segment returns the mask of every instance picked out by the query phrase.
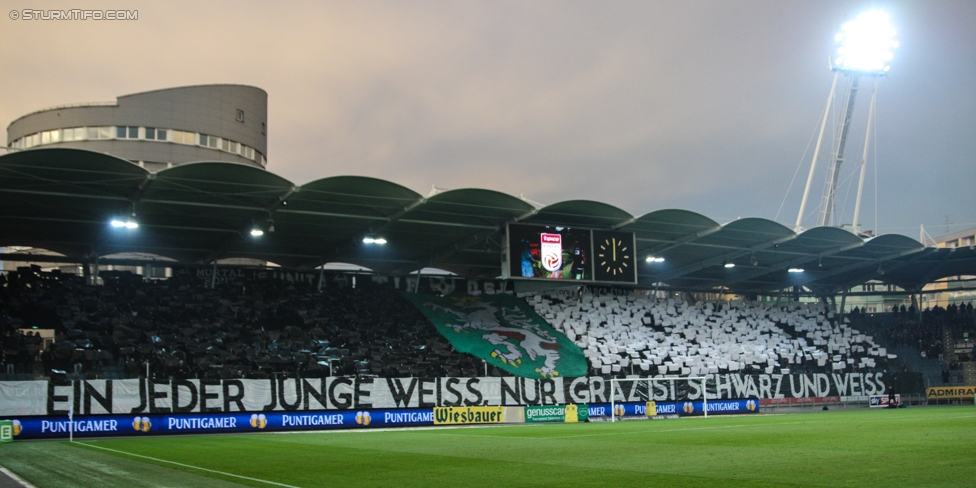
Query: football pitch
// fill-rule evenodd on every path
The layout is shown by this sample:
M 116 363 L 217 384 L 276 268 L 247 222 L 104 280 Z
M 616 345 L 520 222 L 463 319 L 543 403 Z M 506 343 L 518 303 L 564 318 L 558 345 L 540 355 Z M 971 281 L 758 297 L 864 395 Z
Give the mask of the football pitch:
M 479 427 L 206 436 L 176 436 L 91 440 L 72 443 L 57 441 L 22 441 L 0 445 L 0 465 L 37 487 L 108 486 L 490 486 L 691 486 L 976 486 L 976 409 L 967 406 L 736 416 L 608 423 L 560 424 Z

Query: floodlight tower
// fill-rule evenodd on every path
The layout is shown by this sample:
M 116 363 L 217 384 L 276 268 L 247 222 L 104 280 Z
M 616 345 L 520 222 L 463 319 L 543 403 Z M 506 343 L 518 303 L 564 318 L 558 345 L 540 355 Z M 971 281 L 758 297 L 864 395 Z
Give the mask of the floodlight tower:
M 876 93 L 878 78 L 887 75 L 894 50 L 900 44 L 894 38 L 897 31 L 891 26 L 889 16 L 883 11 L 873 10 L 861 14 L 854 20 L 843 24 L 835 39 L 837 46 L 836 54 L 830 58 L 830 68 L 835 74 L 832 87 L 829 94 L 810 170 L 806 184 L 795 226 L 797 233 L 802 229 L 801 225 L 831 108 L 834 104 L 839 78 L 843 74 L 849 81 L 843 103 L 845 110 L 838 124 L 840 128 L 836 132 L 820 207 L 817 226 L 834 226 L 836 194 L 860 78 L 865 76 L 872 77 L 874 81 L 870 105 L 853 221 L 853 232 L 857 232 L 868 151 L 875 110 Z

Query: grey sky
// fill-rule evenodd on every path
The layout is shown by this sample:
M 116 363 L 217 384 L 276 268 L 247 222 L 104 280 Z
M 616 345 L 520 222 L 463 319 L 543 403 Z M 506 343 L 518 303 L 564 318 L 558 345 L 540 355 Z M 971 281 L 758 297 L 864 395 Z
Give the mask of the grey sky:
M 299 184 L 321 177 L 350 174 L 384 177 L 426 195 L 431 188 L 487 187 L 546 204 L 576 198 L 609 202 L 637 215 L 663 208 L 690 208 L 721 222 L 748 216 L 775 218 L 799 163 L 804 162 L 778 219 L 789 226 L 795 219 L 813 148 L 809 148 L 833 78 L 826 65 L 836 27 L 872 5 L 889 10 L 901 41 L 889 78 L 880 80 L 877 123 L 879 231 L 917 237 L 920 223 L 933 235 L 944 234 L 947 215 L 953 230 L 976 226 L 976 7 L 972 0 L 909 2 L 770 1 L 456 2 L 280 2 L 58 2 L 2 0 L 3 11 L 28 8 L 138 9 L 138 21 L 0 21 L 0 52 L 2 56 L 0 118 L 6 124 L 21 115 L 54 104 L 115 100 L 115 96 L 167 87 L 211 83 L 238 83 L 259 86 L 269 93 L 269 169 Z M 868 96 L 862 93 L 851 144 L 847 155 L 860 155 Z M 874 168 L 870 166 L 863 212 L 866 228 L 875 228 Z M 842 188 L 838 208 L 851 220 L 854 189 Z M 818 204 L 823 180 L 816 180 L 812 205 Z

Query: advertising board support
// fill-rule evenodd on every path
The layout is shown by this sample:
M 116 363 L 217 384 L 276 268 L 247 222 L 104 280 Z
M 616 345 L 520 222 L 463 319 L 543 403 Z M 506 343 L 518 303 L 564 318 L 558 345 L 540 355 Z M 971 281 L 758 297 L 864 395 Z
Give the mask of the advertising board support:
M 74 425 L 73 416 L 73 407 L 75 403 L 74 398 L 71 398 L 71 403 L 69 404 L 68 413 L 69 442 L 73 442 Z M 77 391 L 75 383 L 76 380 L 72 380 L 71 383 L 73 392 Z

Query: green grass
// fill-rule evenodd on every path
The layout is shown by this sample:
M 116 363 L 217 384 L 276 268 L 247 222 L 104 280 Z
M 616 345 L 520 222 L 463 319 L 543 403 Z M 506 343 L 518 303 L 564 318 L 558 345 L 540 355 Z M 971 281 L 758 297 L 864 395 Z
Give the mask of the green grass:
M 655 421 L 414 430 L 139 438 L 84 441 L 84 445 L 61 442 L 17 442 L 0 446 L 0 464 L 38 486 L 219 486 L 219 480 L 262 487 L 270 485 L 90 447 L 95 446 L 293 486 L 679 486 L 974 486 L 976 478 L 976 409 L 969 407 L 934 407 L 926 408 L 700 418 Z

